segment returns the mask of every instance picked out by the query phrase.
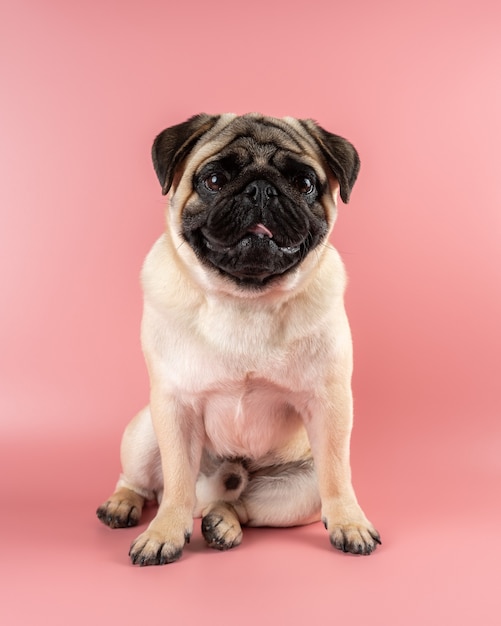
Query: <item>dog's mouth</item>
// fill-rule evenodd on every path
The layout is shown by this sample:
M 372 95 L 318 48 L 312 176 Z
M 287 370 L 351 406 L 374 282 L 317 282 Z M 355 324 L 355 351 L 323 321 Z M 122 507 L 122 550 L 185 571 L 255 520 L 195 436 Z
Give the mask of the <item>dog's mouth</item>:
M 305 241 L 281 242 L 274 235 L 269 228 L 262 223 L 258 223 L 248 228 L 245 233 L 236 240 L 228 241 L 221 241 L 205 227 L 184 235 L 199 258 L 243 286 L 261 286 L 291 270 L 304 258 Z
M 267 227 L 262 224 L 258 224 L 249 228 L 245 235 L 234 243 L 227 245 L 216 240 L 208 233 L 202 229 L 202 234 L 204 238 L 205 245 L 211 250 L 218 253 L 232 254 L 234 255 L 238 254 L 239 250 L 244 249 L 253 245 L 258 244 L 262 247 L 269 246 L 271 252 L 279 251 L 284 254 L 294 254 L 300 250 L 300 243 L 294 245 L 282 246 L 277 244 L 273 238 L 273 234 Z

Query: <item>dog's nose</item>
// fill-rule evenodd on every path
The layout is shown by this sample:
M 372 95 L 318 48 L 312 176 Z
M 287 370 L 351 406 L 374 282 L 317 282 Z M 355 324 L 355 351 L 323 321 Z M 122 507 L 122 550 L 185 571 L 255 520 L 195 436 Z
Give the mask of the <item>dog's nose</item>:
M 276 188 L 266 180 L 259 180 L 251 182 L 245 189 L 243 194 L 247 195 L 256 205 L 264 206 L 271 197 L 278 196 Z

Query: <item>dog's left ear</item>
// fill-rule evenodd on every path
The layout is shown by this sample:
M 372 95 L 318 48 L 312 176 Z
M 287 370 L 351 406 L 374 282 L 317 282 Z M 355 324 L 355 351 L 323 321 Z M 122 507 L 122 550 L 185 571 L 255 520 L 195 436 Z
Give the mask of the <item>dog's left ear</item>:
M 303 126 L 316 141 L 326 161 L 340 185 L 340 194 L 342 199 L 345 204 L 349 202 L 350 195 L 360 169 L 360 161 L 359 156 L 354 146 L 344 138 L 329 132 L 320 127 L 317 123 L 310 119 L 300 120 Z
M 155 138 L 152 149 L 152 156 L 154 168 L 161 185 L 163 195 L 167 194 L 172 184 L 176 168 L 192 149 L 201 136 L 213 127 L 219 119 L 220 115 L 210 115 L 203 113 L 192 117 L 184 122 L 166 129 Z

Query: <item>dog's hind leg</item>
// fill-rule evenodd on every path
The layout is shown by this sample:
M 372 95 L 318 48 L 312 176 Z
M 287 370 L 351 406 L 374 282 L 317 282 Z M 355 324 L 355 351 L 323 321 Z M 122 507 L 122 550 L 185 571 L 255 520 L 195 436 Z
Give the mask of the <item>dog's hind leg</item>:
M 317 478 L 312 460 L 307 460 L 266 467 L 250 473 L 249 483 L 241 498 L 241 509 L 239 513 L 243 524 L 250 526 L 260 526 L 283 527 L 301 525 L 312 523 L 320 519 L 321 502 L 317 484 Z
M 145 501 L 156 499 L 161 492 L 162 486 L 160 456 L 156 439 L 151 422 L 149 407 L 145 407 L 126 427 L 122 440 L 121 449 L 122 473 L 117 484 L 115 491 L 108 500 L 98 507 L 96 514 L 102 522 L 112 528 L 120 528 L 134 526 L 139 523 Z

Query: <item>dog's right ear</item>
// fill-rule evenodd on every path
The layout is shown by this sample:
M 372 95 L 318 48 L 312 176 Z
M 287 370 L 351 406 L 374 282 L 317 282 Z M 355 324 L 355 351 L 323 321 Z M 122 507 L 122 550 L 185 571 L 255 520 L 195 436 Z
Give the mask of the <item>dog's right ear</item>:
M 176 168 L 192 149 L 201 136 L 213 127 L 221 116 L 217 115 L 210 115 L 203 113 L 192 117 L 184 122 L 166 129 L 155 138 L 152 149 L 152 156 L 154 168 L 161 185 L 163 195 L 167 194 L 172 184 Z
M 298 120 L 316 141 L 328 165 L 340 184 L 340 194 L 344 203 L 348 203 L 353 186 L 357 178 L 360 167 L 360 159 L 356 149 L 351 143 L 342 137 L 328 132 L 311 119 Z

